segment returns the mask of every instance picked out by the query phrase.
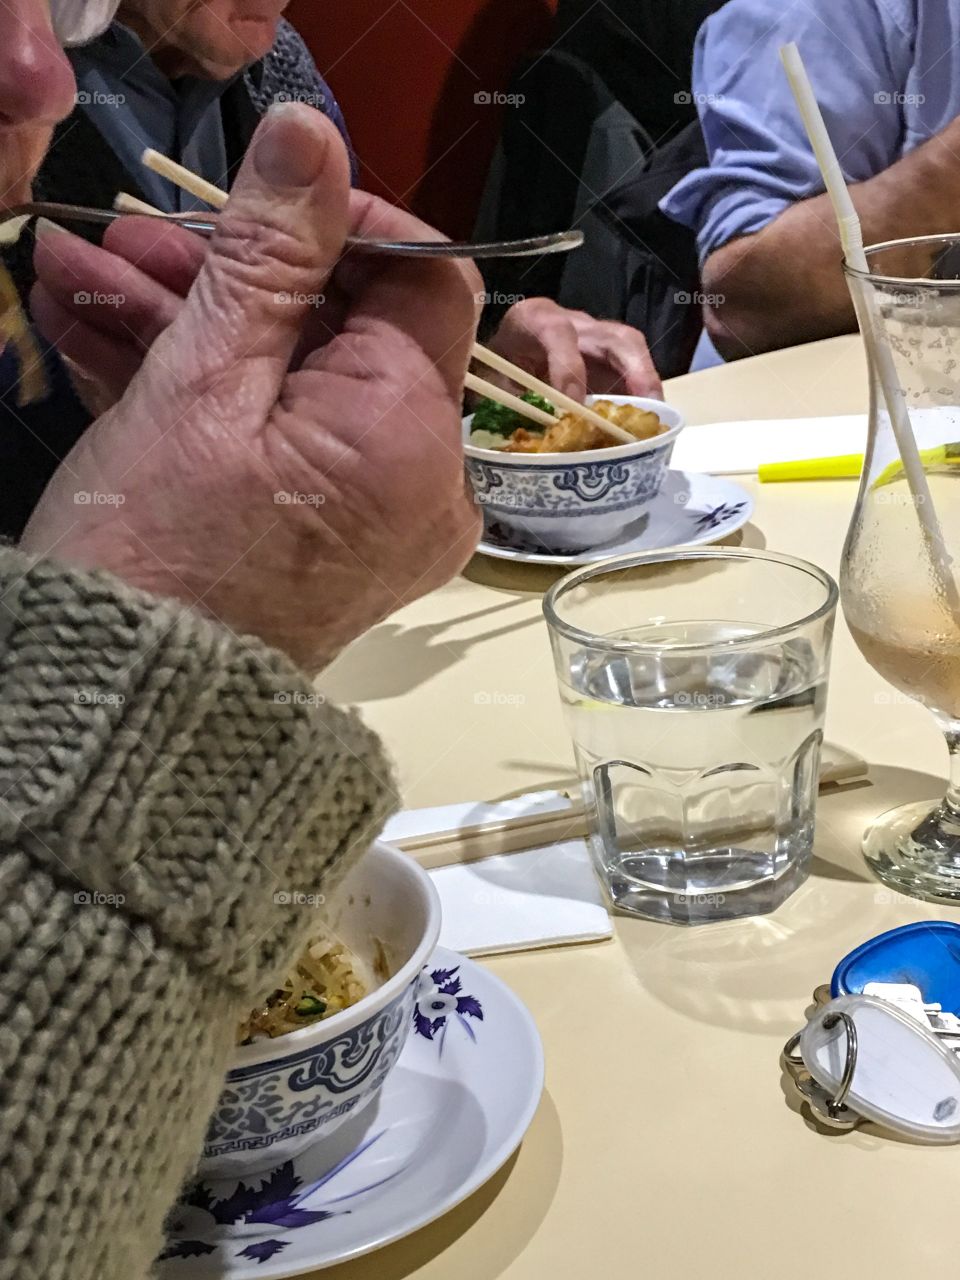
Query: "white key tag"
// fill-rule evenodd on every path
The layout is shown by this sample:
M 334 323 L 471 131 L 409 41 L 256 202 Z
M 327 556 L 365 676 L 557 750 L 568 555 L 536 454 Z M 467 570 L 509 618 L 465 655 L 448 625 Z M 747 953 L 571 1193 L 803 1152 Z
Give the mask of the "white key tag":
M 859 1117 L 923 1143 L 960 1143 L 960 1060 L 930 1029 L 897 1005 L 870 995 L 843 995 L 820 1007 L 799 1036 L 799 1054 L 807 1071 L 820 1090 L 804 1091 L 814 1110 L 840 1127 L 851 1129 Z

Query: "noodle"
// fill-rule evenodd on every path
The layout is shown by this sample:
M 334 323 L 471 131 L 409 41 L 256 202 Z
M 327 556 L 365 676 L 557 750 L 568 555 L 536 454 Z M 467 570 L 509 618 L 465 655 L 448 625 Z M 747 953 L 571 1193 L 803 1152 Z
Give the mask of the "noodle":
M 238 1030 L 238 1044 L 247 1044 L 257 1040 L 281 1036 L 331 1016 L 357 1003 L 367 992 L 366 985 L 357 972 L 356 960 L 344 945 L 333 939 L 319 938 L 310 943 L 281 987 L 276 990 L 262 1006 L 252 1012 Z

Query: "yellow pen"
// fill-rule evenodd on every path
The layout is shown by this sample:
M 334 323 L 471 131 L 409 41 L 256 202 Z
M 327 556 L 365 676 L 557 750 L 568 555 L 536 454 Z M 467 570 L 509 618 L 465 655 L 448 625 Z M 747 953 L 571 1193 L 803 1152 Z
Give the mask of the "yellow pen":
M 864 459 L 862 454 L 762 464 L 758 467 L 758 479 L 763 483 L 831 479 L 859 479 Z M 960 444 L 949 444 L 919 452 L 924 467 L 932 468 L 938 466 L 960 464 Z M 899 460 L 887 466 L 874 482 L 875 487 L 888 484 L 898 477 L 902 469 Z
M 777 482 L 847 478 L 859 478 L 863 462 L 863 454 L 852 454 L 833 457 L 762 464 L 758 467 L 758 479 L 763 483 Z

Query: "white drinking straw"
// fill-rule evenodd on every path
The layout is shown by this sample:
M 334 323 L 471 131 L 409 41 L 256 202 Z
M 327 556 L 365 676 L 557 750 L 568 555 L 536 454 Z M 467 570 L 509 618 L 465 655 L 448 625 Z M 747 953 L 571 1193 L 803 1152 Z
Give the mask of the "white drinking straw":
M 955 621 L 960 622 L 960 597 L 953 575 L 951 558 L 948 554 L 914 436 L 903 392 L 891 352 L 881 325 L 874 298 L 865 280 L 847 276 L 848 284 L 861 327 L 872 336 L 872 350 L 878 376 L 909 489 L 936 579 Z M 797 45 L 791 42 L 781 48 L 780 55 L 804 125 L 834 209 L 845 259 L 855 271 L 870 274 L 863 243 L 862 228 Z

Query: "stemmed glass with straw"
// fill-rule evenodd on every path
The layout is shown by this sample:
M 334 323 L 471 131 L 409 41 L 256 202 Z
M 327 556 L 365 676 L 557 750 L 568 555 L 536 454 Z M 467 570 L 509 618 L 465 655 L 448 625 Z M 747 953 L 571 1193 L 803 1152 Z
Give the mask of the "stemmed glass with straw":
M 871 344 L 870 349 L 909 489 L 935 574 L 954 617 L 960 623 L 960 600 L 952 569 L 952 559 L 947 550 L 935 509 L 891 351 L 876 313 L 875 298 L 860 279 L 848 275 L 848 282 L 861 330 Z M 863 243 L 862 228 L 797 45 L 791 42 L 779 52 L 836 216 L 845 261 L 862 275 L 869 275 L 869 266 Z
M 781 50 L 781 57 L 837 219 L 844 255 L 844 268 L 869 359 L 872 384 L 870 431 L 859 495 L 845 549 L 841 577 L 843 608 L 853 636 L 867 660 L 894 685 L 929 707 L 945 735 L 951 758 L 951 782 L 944 800 L 932 810 L 929 802 L 908 805 L 877 818 L 864 836 L 864 853 L 875 874 L 902 891 L 933 899 L 960 900 L 960 602 L 948 540 L 960 546 L 960 492 L 950 488 L 958 473 L 949 461 L 960 449 L 960 386 L 950 353 L 960 326 L 960 236 L 932 236 L 864 248 L 861 225 L 797 47 L 791 44 Z

